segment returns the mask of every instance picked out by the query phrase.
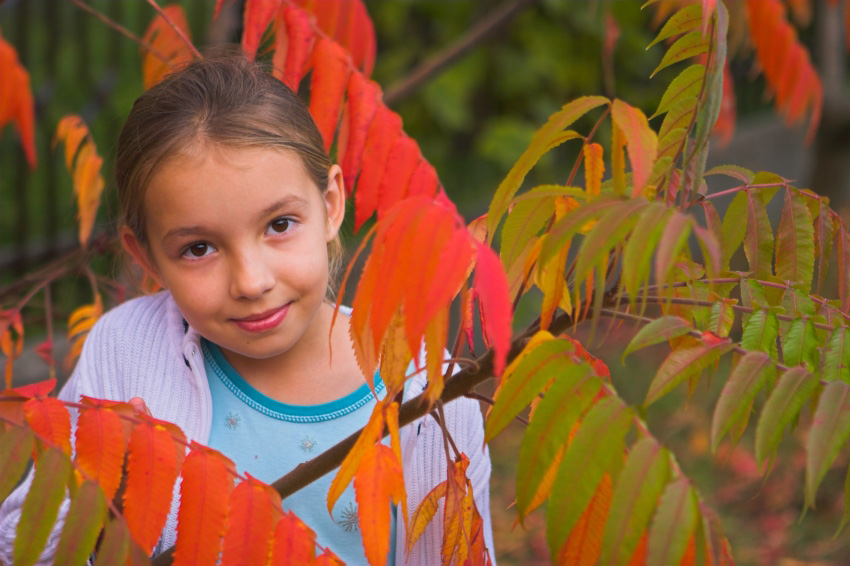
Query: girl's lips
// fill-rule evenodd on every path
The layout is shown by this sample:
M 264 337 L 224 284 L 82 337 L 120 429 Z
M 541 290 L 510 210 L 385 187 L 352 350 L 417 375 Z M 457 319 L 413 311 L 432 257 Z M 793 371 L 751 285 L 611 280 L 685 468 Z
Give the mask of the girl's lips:
M 249 332 L 261 332 L 272 329 L 282 322 L 288 312 L 289 306 L 289 302 L 282 307 L 254 315 L 238 319 L 231 319 L 239 328 Z

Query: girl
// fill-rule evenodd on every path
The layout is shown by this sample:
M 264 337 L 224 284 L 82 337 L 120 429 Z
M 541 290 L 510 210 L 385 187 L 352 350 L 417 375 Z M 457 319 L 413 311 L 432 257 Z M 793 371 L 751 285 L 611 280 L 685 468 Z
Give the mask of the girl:
M 347 329 L 348 316 L 341 316 L 331 332 L 332 305 L 328 300 L 329 281 L 340 254 L 338 233 L 345 214 L 345 196 L 340 167 L 330 162 L 316 126 L 298 96 L 258 66 L 238 56 L 197 60 L 139 97 L 118 140 L 116 173 L 122 217 L 120 237 L 125 250 L 164 291 L 127 302 L 104 315 L 91 331 L 73 375 L 60 393 L 61 400 L 77 401 L 81 395 L 131 401 L 158 418 L 177 423 L 189 438 L 216 448 L 235 461 L 237 468 L 269 483 L 365 425 L 376 401 L 356 364 Z M 340 499 L 329 517 L 325 504 L 331 473 L 283 502 L 316 531 L 319 544 L 329 547 L 348 564 L 365 563 L 352 486 Z M 432 488 L 445 479 L 446 465 L 440 426 L 427 417 L 402 429 L 403 463 L 410 513 Z M 492 550 L 488 487 L 490 466 L 478 403 L 464 399 L 446 405 L 446 420 L 459 449 L 468 454 L 475 500 L 484 520 L 487 547 Z M 440 512 L 407 557 L 402 517 L 396 517 L 388 564 L 439 564 L 442 530 Z M 26 492 L 25 484 L 0 509 L 0 562 L 10 564 L 16 524 Z M 175 544 L 177 497 L 155 554 Z M 425 375 L 408 382 L 404 398 L 413 398 L 425 389 Z M 56 528 L 43 558 L 49 562 L 59 533 Z M 376 393 L 381 396 L 385 387 L 376 377 Z

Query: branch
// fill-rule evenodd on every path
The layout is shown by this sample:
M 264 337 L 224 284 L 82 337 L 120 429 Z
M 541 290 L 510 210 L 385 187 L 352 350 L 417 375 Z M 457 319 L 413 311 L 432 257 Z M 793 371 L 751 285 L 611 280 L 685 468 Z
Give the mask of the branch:
M 135 42 L 154 56 L 165 63 L 169 63 L 170 59 L 141 38 L 137 36 L 121 25 L 79 0 L 69 0 L 76 6 L 97 18 L 106 25 L 110 27 L 131 40 Z
M 537 0 L 510 0 L 495 10 L 489 15 L 480 21 L 462 37 L 454 43 L 427 60 L 402 79 L 389 86 L 384 96 L 384 102 L 389 106 L 407 97 L 429 80 L 439 74 L 454 62 L 502 27 L 517 15 L 525 8 Z
M 184 43 L 185 43 L 196 58 L 200 59 L 203 57 L 191 41 L 169 16 L 164 11 L 157 3 L 155 0 L 146 0 L 152 6 L 163 19 L 173 30 Z

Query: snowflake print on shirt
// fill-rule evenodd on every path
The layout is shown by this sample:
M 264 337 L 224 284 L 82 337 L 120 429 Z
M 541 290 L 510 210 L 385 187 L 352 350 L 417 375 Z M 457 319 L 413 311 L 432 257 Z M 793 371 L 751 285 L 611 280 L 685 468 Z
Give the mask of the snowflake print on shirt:
M 359 528 L 359 518 L 357 514 L 357 507 L 353 502 L 349 502 L 348 506 L 341 512 L 340 520 L 339 522 L 346 532 L 357 531 Z
M 317 442 L 312 438 L 308 436 L 304 436 L 301 441 L 300 448 L 305 452 L 311 452 L 317 446 Z
M 239 415 L 231 412 L 225 417 L 225 425 L 230 429 L 235 430 L 239 425 L 241 420 Z

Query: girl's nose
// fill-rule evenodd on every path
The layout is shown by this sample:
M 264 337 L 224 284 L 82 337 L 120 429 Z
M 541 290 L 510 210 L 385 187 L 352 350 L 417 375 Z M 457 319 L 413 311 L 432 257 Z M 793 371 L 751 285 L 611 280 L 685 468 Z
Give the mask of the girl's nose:
M 275 281 L 274 274 L 264 260 L 260 252 L 254 253 L 242 253 L 232 262 L 230 290 L 231 296 L 236 299 L 257 299 L 273 288 Z

